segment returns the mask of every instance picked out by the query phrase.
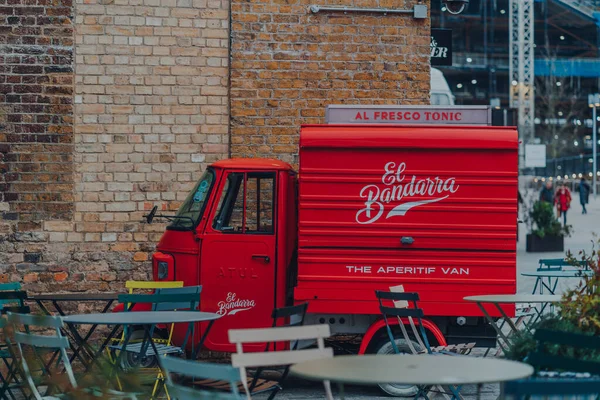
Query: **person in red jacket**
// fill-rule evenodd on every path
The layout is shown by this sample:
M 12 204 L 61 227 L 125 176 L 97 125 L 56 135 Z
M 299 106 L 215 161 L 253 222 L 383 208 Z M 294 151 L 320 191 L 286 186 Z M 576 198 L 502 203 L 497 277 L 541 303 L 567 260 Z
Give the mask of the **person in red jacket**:
M 571 195 L 569 190 L 563 182 L 555 194 L 554 198 L 554 202 L 557 208 L 559 218 L 562 214 L 565 227 L 567 223 L 567 212 L 570 207 L 571 199 Z

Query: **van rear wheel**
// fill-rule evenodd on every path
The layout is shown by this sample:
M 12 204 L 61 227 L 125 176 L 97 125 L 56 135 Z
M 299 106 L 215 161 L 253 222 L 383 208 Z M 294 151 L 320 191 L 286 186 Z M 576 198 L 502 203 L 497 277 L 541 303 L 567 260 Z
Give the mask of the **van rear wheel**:
M 396 397 L 413 397 L 417 394 L 418 390 L 417 386 L 413 385 L 391 384 L 379 384 L 380 389 L 388 395 Z M 396 354 L 392 345 L 389 340 L 384 340 L 377 345 L 375 351 L 376 354 Z M 395 343 L 401 354 L 412 354 L 410 348 L 404 339 L 396 339 Z M 421 351 L 422 349 L 418 344 L 412 341 L 412 344 L 416 351 Z

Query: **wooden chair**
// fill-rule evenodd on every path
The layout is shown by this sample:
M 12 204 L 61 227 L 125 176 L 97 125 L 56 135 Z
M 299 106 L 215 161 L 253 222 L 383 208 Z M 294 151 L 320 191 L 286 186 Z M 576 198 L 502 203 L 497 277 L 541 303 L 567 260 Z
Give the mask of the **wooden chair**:
M 251 394 L 246 377 L 246 368 L 281 366 L 288 366 L 300 362 L 333 357 L 333 349 L 324 347 L 324 339 L 330 337 L 330 329 L 328 325 L 311 325 L 307 326 L 283 327 L 230 330 L 228 334 L 230 342 L 236 345 L 237 352 L 232 355 L 232 366 L 240 368 L 240 377 L 248 399 L 251 399 Z M 302 349 L 248 353 L 243 353 L 243 344 L 250 343 L 291 342 L 301 340 L 317 340 L 317 349 Z M 323 381 L 327 400 L 333 400 L 331 389 L 329 381 Z M 281 387 L 282 380 L 278 380 L 278 385 L 274 385 L 269 400 L 273 399 Z
M 237 383 L 240 377 L 240 371 L 232 366 L 219 364 L 198 362 L 194 361 L 178 359 L 173 357 L 165 357 L 161 359 L 161 364 L 165 372 L 166 378 L 166 385 L 172 400 L 189 400 L 204 399 L 227 400 L 242 400 L 242 396 L 239 394 Z M 194 379 L 204 379 L 227 382 L 230 389 L 229 392 L 203 390 L 175 384 L 171 376 L 173 374 L 188 377 Z
M 62 335 L 63 322 L 61 317 L 18 314 L 8 312 L 8 321 L 15 329 L 14 338 L 21 361 L 22 372 L 35 400 L 56 400 L 60 397 L 52 396 L 42 396 L 38 390 L 38 386 L 48 386 L 47 392 L 57 389 L 46 381 L 39 385 L 35 383 L 33 378 L 29 360 L 35 359 L 37 367 L 44 376 L 51 377 L 54 371 L 49 368 L 54 362 L 54 356 L 48 361 L 41 356 L 43 351 L 58 352 L 57 366 L 62 363 L 67 379 L 67 383 L 74 389 L 78 388 L 69 359 L 67 352 L 69 345 L 68 339 Z M 38 335 L 19 331 L 20 326 L 43 328 L 53 333 L 51 335 Z M 109 399 L 135 399 L 137 395 L 110 390 L 106 393 Z M 89 391 L 95 395 L 100 393 L 97 388 L 87 388 L 83 390 Z M 24 350 L 25 345 L 31 348 L 33 352 L 28 352 Z
M 600 378 L 584 380 L 578 379 L 546 379 L 534 378 L 529 379 L 506 382 L 503 386 L 502 392 L 500 398 L 505 399 L 513 399 L 517 400 L 524 399 L 528 399 L 532 396 L 543 396 L 543 398 L 555 398 L 559 395 L 569 398 L 582 395 L 593 396 L 597 399 L 600 395 Z

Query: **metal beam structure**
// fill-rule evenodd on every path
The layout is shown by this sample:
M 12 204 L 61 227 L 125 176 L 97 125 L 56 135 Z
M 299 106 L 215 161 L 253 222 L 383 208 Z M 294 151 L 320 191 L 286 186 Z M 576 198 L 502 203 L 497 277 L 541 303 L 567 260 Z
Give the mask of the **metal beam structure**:
M 520 154 L 523 162 L 525 144 L 533 143 L 534 139 L 535 100 L 534 89 L 534 0 L 510 0 L 509 23 L 509 32 L 510 38 L 509 53 L 510 106 L 518 109 L 518 125 L 519 133 L 522 143 Z

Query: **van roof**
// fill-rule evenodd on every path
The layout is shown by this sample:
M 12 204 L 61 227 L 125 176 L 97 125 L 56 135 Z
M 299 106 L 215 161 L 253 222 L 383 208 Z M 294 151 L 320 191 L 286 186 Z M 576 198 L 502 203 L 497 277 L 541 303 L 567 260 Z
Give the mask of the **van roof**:
M 237 168 L 244 169 L 253 169 L 260 170 L 267 169 L 274 170 L 272 169 L 281 170 L 291 170 L 292 168 L 290 164 L 275 159 L 251 158 L 233 158 L 229 159 L 221 160 L 212 164 L 212 167 L 233 169 Z

